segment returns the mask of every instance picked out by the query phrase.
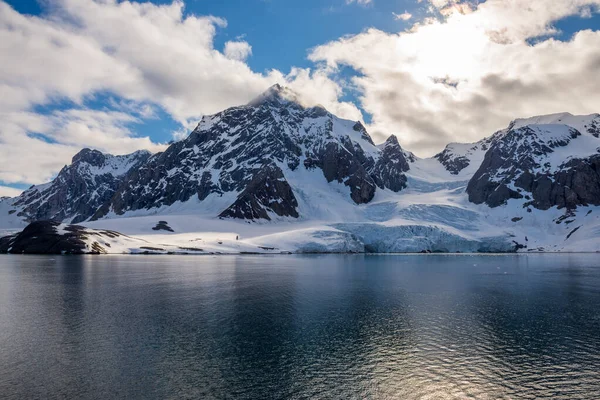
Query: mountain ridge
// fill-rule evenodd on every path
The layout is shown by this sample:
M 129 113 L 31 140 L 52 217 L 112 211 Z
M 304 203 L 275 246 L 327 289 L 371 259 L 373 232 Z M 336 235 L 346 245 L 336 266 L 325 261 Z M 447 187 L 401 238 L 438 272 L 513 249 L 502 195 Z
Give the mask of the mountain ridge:
M 159 153 L 138 152 L 120 157 L 84 148 L 49 184 L 34 186 L 15 198 L 0 200 L 0 229 L 14 229 L 28 222 L 49 219 L 64 223 L 83 223 L 92 227 L 121 229 L 117 221 L 126 219 L 133 227 L 153 216 L 186 216 L 198 226 L 184 224 L 179 228 L 187 232 L 203 232 L 208 225 L 219 231 L 237 221 L 255 222 L 255 231 L 290 230 L 303 237 L 302 244 L 292 239 L 292 249 L 317 248 L 357 249 L 356 239 L 367 249 L 395 251 L 445 250 L 489 251 L 570 249 L 600 250 L 600 244 L 583 236 L 600 237 L 600 224 L 594 207 L 600 206 L 600 115 L 577 116 L 563 113 L 512 120 L 508 127 L 472 144 L 453 143 L 431 158 L 419 158 L 402 148 L 396 136 L 390 135 L 383 144 L 376 145 L 361 122 L 340 119 L 320 106 L 306 107 L 290 89 L 276 85 L 245 105 L 230 108 L 202 119 L 190 135 Z M 261 243 L 271 249 L 273 238 L 267 235 Z M 388 241 L 380 242 L 377 235 L 391 235 Z M 569 228 L 570 224 L 581 223 L 577 232 Z

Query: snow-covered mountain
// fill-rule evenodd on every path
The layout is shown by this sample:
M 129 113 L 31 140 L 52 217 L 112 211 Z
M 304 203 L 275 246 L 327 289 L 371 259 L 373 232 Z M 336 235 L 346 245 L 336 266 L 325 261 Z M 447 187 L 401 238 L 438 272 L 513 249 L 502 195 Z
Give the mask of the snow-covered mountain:
M 228 109 L 215 115 L 204 117 L 188 138 L 171 146 L 164 152 L 150 157 L 145 164 L 127 176 L 113 197 L 94 215 L 94 219 L 136 211 L 166 207 L 191 200 L 206 201 L 222 217 L 269 220 L 278 217 L 298 217 L 302 211 L 299 207 L 299 186 L 310 185 L 312 180 L 325 178 L 327 182 L 336 182 L 345 187 L 348 196 L 356 204 L 368 203 L 373 199 L 377 188 L 398 191 L 405 187 L 406 178 L 403 173 L 408 167 L 404 152 L 396 140 L 390 140 L 382 150 L 376 147 L 363 126 L 358 122 L 339 119 L 321 107 L 304 108 L 289 90 L 276 85 L 247 105 Z M 310 202 L 310 195 L 303 200 Z
M 600 205 L 600 115 L 596 114 L 587 116 L 576 117 L 569 114 L 557 114 L 547 116 L 516 120 L 505 130 L 494 135 L 483 160 L 467 187 L 470 201 L 478 204 L 485 203 L 492 207 L 496 207 L 506 203 L 510 199 L 527 199 L 526 205 L 545 210 L 554 207 L 573 209 L 582 205 Z
M 7 212 L 28 221 L 47 220 L 55 220 L 76 223 L 84 221 L 92 217 L 99 207 L 111 199 L 119 185 L 128 172 L 142 165 L 151 154 L 146 151 L 139 151 L 128 155 L 114 156 L 102 153 L 96 150 L 84 149 L 73 157 L 71 164 L 63 168 L 52 182 L 46 184 L 34 186 L 25 191 L 17 198 L 4 200 L 5 204 L 13 208 Z
M 392 252 L 425 251 L 600 251 L 600 115 L 580 116 L 560 114 L 515 120 L 505 129 L 473 144 L 451 144 L 433 158 L 420 159 L 402 148 L 394 135 L 377 147 L 361 123 L 340 119 L 321 107 L 304 107 L 292 91 L 277 84 L 248 104 L 204 117 L 189 137 L 168 147 L 164 152 L 152 155 L 142 152 L 117 157 L 86 149 L 75 156 L 71 165 L 65 167 L 52 182 L 30 188 L 17 198 L 0 200 L 0 229 L 12 232 L 32 221 L 50 219 L 65 223 L 81 223 L 87 227 L 67 232 L 80 232 L 87 248 L 99 248 L 93 243 L 94 229 L 123 232 L 147 243 L 164 243 L 144 247 L 166 252 L 174 248 L 211 252 L 350 251 Z M 109 251 L 135 251 L 118 245 Z

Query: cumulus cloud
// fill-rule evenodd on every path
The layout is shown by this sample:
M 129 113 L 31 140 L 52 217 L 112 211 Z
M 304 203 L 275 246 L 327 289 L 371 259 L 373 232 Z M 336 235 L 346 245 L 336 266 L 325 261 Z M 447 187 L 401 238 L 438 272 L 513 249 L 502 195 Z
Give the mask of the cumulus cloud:
M 5 197 L 15 197 L 22 193 L 22 190 L 6 186 L 1 186 L 0 184 L 0 198 Z
M 568 41 L 556 41 L 553 22 L 570 15 L 588 16 L 598 11 L 599 0 L 489 0 L 485 2 L 452 0 L 423 0 L 435 11 L 403 33 L 388 33 L 372 29 L 319 46 L 309 53 L 317 68 L 256 73 L 245 62 L 253 48 L 241 37 L 226 43 L 223 49 L 213 47 L 218 29 L 226 29 L 227 21 L 217 17 L 186 14 L 182 0 L 160 5 L 145 2 L 106 0 L 53 0 L 44 17 L 24 16 L 0 0 L 0 179 L 6 183 L 40 183 L 49 179 L 84 146 L 120 154 L 143 148 L 157 151 L 165 146 L 136 133 L 135 125 L 157 116 L 160 109 L 182 124 L 172 133 L 175 139 L 183 138 L 202 116 L 232 106 L 245 103 L 276 82 L 295 89 L 307 105 L 320 104 L 339 116 L 355 120 L 362 119 L 361 110 L 351 102 L 340 101 L 349 90 L 357 91 L 362 109 L 372 115 L 369 130 L 378 142 L 395 133 L 405 147 L 425 156 L 440 150 L 447 141 L 475 141 L 507 125 L 512 118 L 555 112 L 591 113 L 600 111 L 598 71 L 600 67 L 600 32 L 581 31 Z M 99 109 L 86 106 L 95 95 L 108 93 L 111 100 Z M 58 101 L 68 104 L 46 113 L 37 112 L 38 107 Z M 359 73 L 349 80 L 342 66 L 348 66 Z M 348 1 L 368 5 L 367 0 Z
M 246 103 L 274 83 L 288 84 L 296 88 L 307 102 L 316 102 L 318 90 L 323 92 L 320 102 L 345 116 L 361 117 L 355 105 L 337 102 L 342 90 L 335 81 L 318 72 L 294 69 L 288 74 L 274 70 L 264 74 L 253 72 L 244 61 L 251 53 L 251 46 L 240 38 L 226 44 L 222 52 L 214 48 L 214 39 L 217 29 L 225 29 L 227 22 L 217 17 L 185 14 L 184 3 L 177 0 L 169 4 L 161 5 L 145 2 L 106 0 L 53 0 L 44 17 L 22 15 L 0 0 L 0 108 L 0 180 L 9 183 L 40 183 L 52 177 L 83 146 L 120 154 L 143 148 L 160 151 L 164 146 L 136 134 L 132 126 L 156 115 L 156 107 L 160 107 L 183 126 L 173 134 L 178 138 L 195 125 L 202 115 L 214 113 L 231 106 Z M 84 104 L 97 93 L 110 93 L 118 99 L 109 101 L 109 109 L 90 109 Z M 51 104 L 65 99 L 73 106 L 47 113 L 34 112 L 37 106 Z
M 600 31 L 580 31 L 567 41 L 560 41 L 552 37 L 557 31 L 552 23 L 567 16 L 578 15 L 599 4 L 599 0 L 515 0 L 508 2 L 500 0 L 489 0 L 476 6 L 469 3 L 469 12 L 456 8 L 441 19 L 430 19 L 416 24 L 410 31 L 392 34 L 373 29 L 317 47 L 309 56 L 313 61 L 326 63 L 333 77 L 340 66 L 349 66 L 360 73 L 351 82 L 359 89 L 362 108 L 372 115 L 371 131 L 381 140 L 391 133 L 397 134 L 403 145 L 421 155 L 430 155 L 439 151 L 447 141 L 475 141 L 504 127 L 514 118 L 556 112 L 591 113 L 600 111 L 600 82 L 597 78 L 600 65 Z M 438 8 L 461 5 L 453 1 L 431 0 Z M 535 46 L 529 43 L 532 38 L 537 38 Z
M 128 153 L 143 148 L 153 151 L 164 150 L 164 145 L 155 144 L 147 137 L 134 137 L 128 126 L 140 121 L 133 114 L 116 111 L 103 111 L 84 109 L 57 110 L 50 114 L 41 114 L 27 111 L 6 113 L 0 123 L 0 180 L 9 183 L 38 183 L 47 181 L 70 160 L 73 155 L 84 147 L 90 147 L 114 154 Z
M 346 0 L 346 4 L 351 4 L 355 3 L 361 5 L 365 5 L 372 4 L 373 2 L 373 0 Z
M 412 14 L 407 12 L 405 12 L 400 14 L 394 13 L 392 13 L 394 17 L 394 19 L 399 20 L 407 21 L 411 19 L 412 18 Z
M 252 48 L 247 42 L 243 41 L 229 41 L 225 43 L 224 53 L 226 57 L 233 60 L 244 61 L 250 56 L 252 52 Z

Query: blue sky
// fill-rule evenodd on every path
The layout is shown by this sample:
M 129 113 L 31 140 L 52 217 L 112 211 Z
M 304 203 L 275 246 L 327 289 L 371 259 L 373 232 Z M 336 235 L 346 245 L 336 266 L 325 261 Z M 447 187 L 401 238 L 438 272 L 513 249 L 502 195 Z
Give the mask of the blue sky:
M 226 18 L 228 26 L 219 30 L 215 40 L 215 48 L 222 48 L 226 41 L 242 38 L 252 44 L 253 54 L 247 63 L 256 71 L 263 71 L 274 68 L 285 71 L 293 66 L 308 67 L 313 64 L 307 59 L 309 49 L 345 35 L 356 34 L 372 27 L 389 32 L 397 32 L 410 27 L 413 21 L 429 15 L 427 1 L 403 0 L 377 0 L 365 5 L 355 3 L 347 4 L 345 0 L 186 0 L 186 14 L 211 15 Z M 556 27 L 562 32 L 557 36 L 562 39 L 571 37 L 573 33 L 583 29 L 592 29 L 600 27 L 600 14 L 595 14 L 590 18 L 583 18 L 576 16 L 565 18 L 557 22 Z M 48 9 L 51 0 L 4 0 L 19 12 L 38 16 Z M 409 21 L 399 20 L 393 15 L 408 12 L 414 17 Z M 172 0 L 148 0 L 156 4 L 169 4 Z
M 253 48 L 252 55 L 246 62 L 255 71 L 259 72 L 277 69 L 285 72 L 294 66 L 303 68 L 310 67 L 313 63 L 306 58 L 310 49 L 319 45 L 346 35 L 359 33 L 370 27 L 395 32 L 411 25 L 406 22 L 395 18 L 393 13 L 402 13 L 408 10 L 416 16 L 424 13 L 424 6 L 411 1 L 379 1 L 376 5 L 346 4 L 345 0 L 187 0 L 185 9 L 187 14 L 210 15 L 226 18 L 228 26 L 218 29 L 214 44 L 215 48 L 222 49 L 225 43 L 230 40 L 242 39 L 249 42 Z M 166 113 L 159 109 L 159 116 L 135 125 L 134 129 L 149 135 L 154 141 L 163 142 L 171 140 L 171 133 L 180 126 Z M 43 15 L 51 6 L 51 2 L 43 0 L 5 0 L 14 8 L 21 13 L 33 15 Z M 107 94 L 96 94 L 84 104 L 91 107 L 110 108 L 107 99 L 111 96 Z M 55 109 L 69 107 L 74 104 L 63 100 L 36 108 L 41 112 L 48 112 Z M 156 4 L 170 4 L 170 0 L 151 0 Z M 356 102 L 355 96 L 350 91 L 346 98 Z
M 309 49 L 345 35 L 355 34 L 371 27 L 393 32 L 404 29 L 411 24 L 395 18 L 393 13 L 402 13 L 409 10 L 416 16 L 424 13 L 424 6 L 413 1 L 380 1 L 375 5 L 348 4 L 343 0 L 187 0 L 185 4 L 186 14 L 209 15 L 226 18 L 228 27 L 219 28 L 214 43 L 215 48 L 222 49 L 226 41 L 242 39 L 252 44 L 252 56 L 248 58 L 247 63 L 253 70 L 259 72 L 277 69 L 285 72 L 294 67 L 310 67 L 313 63 L 307 59 Z M 133 125 L 133 129 L 151 137 L 155 142 L 166 142 L 172 140 L 172 134 L 180 125 L 161 109 L 157 108 L 158 116 Z M 32 15 L 44 15 L 51 7 L 51 1 L 41 0 L 5 0 L 20 13 Z M 108 93 L 95 94 L 85 101 L 84 107 L 111 109 L 108 99 L 115 98 Z M 38 112 L 47 113 L 53 110 L 73 107 L 73 103 L 64 99 L 35 108 Z M 357 102 L 353 92 L 348 92 L 345 98 L 351 101 Z M 171 0 L 151 0 L 156 4 L 170 4 Z M 29 184 L 10 185 L 23 189 Z M 368 121 L 369 115 L 364 114 Z
M 377 142 L 394 133 L 404 146 L 420 155 L 430 155 L 440 150 L 447 141 L 474 141 L 503 127 L 511 118 L 561 111 L 580 113 L 600 111 L 600 101 L 589 100 L 593 85 L 570 83 L 594 75 L 596 33 L 600 28 L 600 0 L 576 0 L 568 8 L 563 0 L 518 0 L 510 7 L 494 2 L 459 0 L 371 0 L 366 2 L 341 0 L 186 0 L 183 17 L 166 22 L 153 20 L 143 13 L 124 15 L 120 24 L 127 25 L 133 17 L 183 49 L 159 68 L 161 47 L 140 39 L 134 28 L 122 31 L 129 43 L 109 35 L 117 5 L 105 4 L 95 10 L 107 11 L 94 26 L 92 0 L 0 0 L 16 10 L 25 35 L 14 36 L 17 52 L 1 56 L 17 65 L 0 76 L 0 81 L 25 99 L 23 106 L 10 105 L 0 112 L 14 117 L 10 125 L 0 127 L 0 131 L 36 139 L 28 144 L 43 147 L 46 141 L 49 153 L 57 156 L 30 173 L 10 162 L 0 163 L 0 187 L 20 189 L 52 177 L 77 149 L 85 145 L 116 153 L 147 147 L 154 151 L 174 137 L 174 132 L 186 132 L 201 115 L 242 103 L 277 80 L 290 86 L 312 102 L 319 102 L 344 118 L 363 119 Z M 200 43 L 197 50 L 184 23 L 193 17 L 210 15 L 227 20 L 227 27 L 215 22 L 199 22 L 205 29 L 216 28 L 214 38 L 205 32 L 198 32 L 198 44 L 207 39 L 220 54 L 203 58 L 185 54 L 205 51 Z M 232 66 L 222 59 L 226 42 L 243 42 L 252 48 L 251 54 Z M 68 68 L 78 68 L 72 83 L 60 69 L 43 68 L 45 64 L 59 63 L 62 40 L 72 44 Z M 55 39 L 50 38 L 44 43 L 18 42 L 48 24 L 57 30 Z M 107 55 L 93 62 L 84 51 L 78 59 L 78 34 Z M 0 138 L 0 149 L 10 158 L 24 142 Z M 20 58 L 39 60 L 39 70 L 19 71 Z M 558 79 L 560 90 L 545 93 L 539 89 L 547 79 Z M 17 23 L 8 19 L 2 24 L 9 41 Z M 128 56 L 143 48 L 155 59 L 136 59 Z M 120 80 L 120 73 L 101 77 L 103 71 L 114 70 L 132 74 Z M 151 0 L 152 4 L 174 8 L 171 0 Z M 54 128 L 48 129 L 38 119 L 49 116 Z M 86 141 L 85 133 L 93 134 L 97 141 Z M 98 71 L 85 72 L 104 62 Z M 306 76 L 299 76 L 297 68 L 305 69 Z M 48 46 L 48 53 L 40 52 L 40 46 Z M 32 120 L 22 122 L 25 111 Z M 178 73 L 180 64 L 190 65 Z M 406 12 L 411 18 L 397 18 Z M 181 73 L 182 83 L 173 77 Z M 153 112 L 140 112 L 144 106 Z M 586 30 L 594 34 L 577 35 Z M 533 75 L 520 76 L 524 70 Z
M 247 62 L 256 71 L 262 71 L 274 68 L 282 70 L 286 70 L 293 66 L 307 67 L 311 65 L 306 57 L 310 48 L 338 38 L 344 35 L 358 33 L 369 27 L 374 27 L 387 31 L 397 31 L 411 25 L 405 22 L 395 19 L 393 13 L 402 13 L 407 10 L 416 16 L 424 13 L 424 4 L 409 0 L 380 0 L 369 5 L 349 4 L 341 0 L 186 0 L 186 13 L 200 15 L 212 15 L 224 18 L 229 22 L 227 27 L 219 30 L 215 43 L 215 48 L 221 48 L 226 41 L 242 37 L 253 45 L 253 55 Z M 23 13 L 39 15 L 48 7 L 46 0 L 7 0 L 14 8 Z M 171 0 L 151 0 L 156 4 L 170 4 Z

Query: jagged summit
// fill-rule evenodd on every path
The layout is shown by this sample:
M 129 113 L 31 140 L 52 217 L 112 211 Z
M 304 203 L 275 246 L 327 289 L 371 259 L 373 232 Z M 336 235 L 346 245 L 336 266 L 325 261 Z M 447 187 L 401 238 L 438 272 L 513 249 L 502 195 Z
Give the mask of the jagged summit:
M 405 153 L 406 153 L 407 156 L 410 155 L 410 158 L 417 158 L 412 153 L 404 150 L 400 144 L 398 139 L 396 135 L 392 134 L 385 140 L 385 141 L 377 146 L 379 148 L 383 150 L 389 147 L 398 148 Z
M 519 118 L 512 121 L 505 131 L 509 131 L 519 129 L 527 126 L 538 125 L 566 125 L 574 128 L 583 133 L 588 133 L 597 134 L 600 130 L 600 114 L 596 113 L 587 115 L 574 115 L 568 112 L 558 113 L 535 116 L 527 118 Z
M 64 167 L 53 181 L 46 184 L 33 186 L 13 200 L 14 212 L 18 212 L 18 216 L 27 221 L 33 221 L 45 219 L 78 223 L 91 217 L 101 205 L 111 198 L 127 173 L 143 164 L 150 156 L 150 152 L 143 150 L 126 155 L 115 156 L 86 148 L 77 153 L 72 159 L 72 164 Z
M 572 209 L 582 205 L 600 205 L 600 114 L 577 116 L 567 113 L 560 113 L 514 120 L 507 129 L 498 132 L 489 138 L 489 149 L 467 188 L 470 201 L 477 204 L 485 203 L 491 207 L 505 205 L 511 199 L 523 200 L 525 207 L 530 206 L 544 210 L 554 207 Z
M 521 148 L 520 154 L 525 155 L 529 152 L 542 151 L 549 155 L 548 149 L 555 147 L 560 142 L 568 142 L 572 140 L 570 136 L 572 131 L 575 136 L 583 135 L 583 139 L 575 142 L 579 145 L 568 149 L 574 152 L 573 156 L 580 154 L 588 154 L 588 150 L 594 152 L 597 146 L 593 139 L 588 143 L 593 146 L 586 150 L 584 148 L 589 136 L 600 138 L 600 114 L 580 115 L 574 115 L 567 112 L 515 119 L 505 128 L 475 143 L 449 143 L 444 150 L 434 156 L 452 175 L 472 176 L 481 164 L 486 153 L 494 145 L 500 146 L 509 142 L 519 141 L 529 143 Z M 561 159 L 556 155 L 554 159 Z
M 367 203 L 373 199 L 377 187 L 397 191 L 403 188 L 403 170 L 386 164 L 399 161 L 405 156 L 401 150 L 382 159 L 382 151 L 377 148 L 363 125 L 359 122 L 340 119 L 321 107 L 302 107 L 295 92 L 280 85 L 274 85 L 247 106 L 231 108 L 211 116 L 204 117 L 188 138 L 171 146 L 165 151 L 150 158 L 141 169 L 133 171 L 109 204 L 105 205 L 93 218 L 101 218 L 111 212 L 118 214 L 145 209 L 168 207 L 177 202 L 187 202 L 192 198 L 213 203 L 215 215 L 229 218 L 268 219 L 275 217 L 297 217 L 303 213 L 297 207 L 315 201 L 309 198 L 303 203 L 294 198 L 300 186 L 309 188 L 316 183 L 322 184 L 335 182 L 346 188 L 348 199 L 358 204 Z M 275 191 L 263 190 L 265 185 Z
M 101 152 L 97 150 L 93 150 L 88 148 L 84 148 L 72 157 L 72 164 L 82 162 L 86 162 L 94 166 L 100 166 L 104 163 L 106 159 L 106 155 Z
M 248 106 L 257 107 L 265 104 L 275 106 L 288 106 L 292 105 L 302 107 L 301 102 L 298 94 L 292 90 L 277 83 L 255 98 L 248 103 Z
M 389 136 L 384 143 L 385 146 L 390 145 L 399 145 L 399 143 L 398 139 L 396 135 L 393 134 Z

